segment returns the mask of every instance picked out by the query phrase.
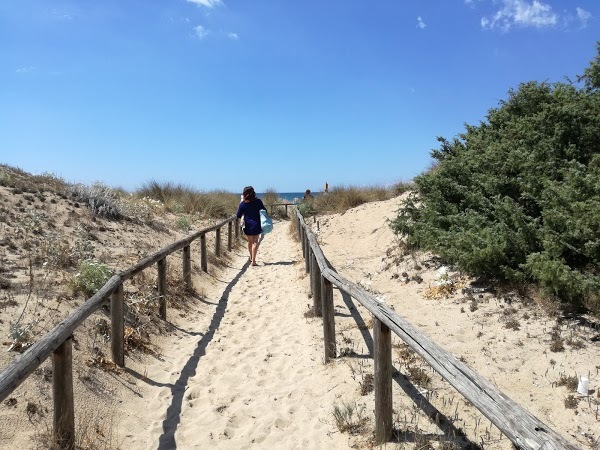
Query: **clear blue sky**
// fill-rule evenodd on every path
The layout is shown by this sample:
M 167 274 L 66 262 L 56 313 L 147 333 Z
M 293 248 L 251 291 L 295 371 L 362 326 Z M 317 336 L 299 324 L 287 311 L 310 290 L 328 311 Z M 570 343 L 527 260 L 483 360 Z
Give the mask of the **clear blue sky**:
M 430 165 L 430 149 L 437 148 L 436 135 L 451 138 L 464 130 L 464 123 L 474 124 L 521 82 L 533 80 L 555 82 L 580 75 L 596 53 L 596 41 L 600 39 L 600 1 L 594 0 L 177 0 L 1 0 L 0 9 L 0 161 L 34 173 L 52 172 L 72 182 L 101 182 L 134 190 L 150 180 L 178 182 L 205 190 L 221 188 L 237 192 L 250 183 L 260 192 L 269 187 L 281 191 L 321 190 L 325 180 L 331 185 L 385 185 L 414 177 Z

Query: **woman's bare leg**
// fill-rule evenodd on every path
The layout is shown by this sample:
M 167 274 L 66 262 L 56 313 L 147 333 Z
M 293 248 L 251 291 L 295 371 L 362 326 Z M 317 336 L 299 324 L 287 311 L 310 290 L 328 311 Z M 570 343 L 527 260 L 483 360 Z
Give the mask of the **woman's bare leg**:
M 249 253 L 249 257 L 250 261 L 253 261 L 253 239 L 252 241 L 253 236 L 246 236 L 247 240 Z
M 252 259 L 252 265 L 257 265 L 256 260 L 258 250 L 259 246 L 259 241 L 260 235 L 255 235 L 257 236 L 250 236 L 251 239 L 252 237 L 252 247 L 251 251 Z

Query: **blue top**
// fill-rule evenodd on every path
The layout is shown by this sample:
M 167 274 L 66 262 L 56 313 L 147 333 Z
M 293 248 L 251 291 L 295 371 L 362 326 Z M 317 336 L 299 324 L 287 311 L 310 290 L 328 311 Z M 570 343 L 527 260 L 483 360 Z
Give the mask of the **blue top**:
M 265 208 L 261 199 L 257 198 L 253 201 L 248 203 L 242 201 L 238 208 L 237 215 L 238 219 L 244 216 L 244 233 L 247 235 L 252 236 L 261 234 L 262 230 L 260 220 L 260 210 Z

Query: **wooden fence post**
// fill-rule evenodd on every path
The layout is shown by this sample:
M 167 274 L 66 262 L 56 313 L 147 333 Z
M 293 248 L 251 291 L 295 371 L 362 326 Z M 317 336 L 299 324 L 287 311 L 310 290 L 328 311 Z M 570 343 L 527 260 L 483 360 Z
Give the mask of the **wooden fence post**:
M 233 237 L 232 234 L 233 228 L 233 224 L 230 220 L 230 222 L 228 222 L 228 240 L 227 238 L 228 251 L 231 252 L 232 248 Z
M 392 432 L 392 358 L 391 335 L 391 330 L 375 316 L 373 316 L 374 358 L 375 411 L 375 434 L 376 442 L 380 444 L 386 442 L 390 439 Z
M 206 238 L 206 234 L 204 233 L 200 235 L 201 247 L 201 269 L 206 273 L 208 272 L 207 267 L 207 257 Z
M 215 247 L 215 254 L 217 257 L 220 256 L 221 252 L 221 228 L 217 228 L 216 230 Z
M 52 360 L 53 372 L 53 402 L 54 406 L 53 417 L 53 429 L 59 448 L 71 450 L 75 448 L 75 432 L 74 409 L 73 384 L 72 365 L 72 336 L 70 336 L 53 352 Z
M 235 222 L 235 238 L 238 239 L 239 239 L 240 229 L 240 219 L 236 217 Z
M 313 307 L 315 315 L 319 317 L 323 315 L 322 309 L 321 290 L 321 271 L 318 264 L 316 257 L 313 252 L 311 260 L 311 265 L 312 265 L 310 274 L 311 278 L 312 293 L 313 299 Z
M 159 304 L 159 315 L 161 319 L 166 320 L 167 313 L 166 290 L 166 258 L 164 258 L 159 260 L 157 264 L 158 272 L 158 279 L 157 286 L 158 284 Z
M 186 245 L 188 246 L 183 247 L 183 277 L 185 286 L 188 290 L 192 288 L 191 260 L 191 250 L 190 245 Z
M 313 252 L 310 246 L 308 239 L 307 231 L 306 230 L 304 234 L 305 248 L 306 248 L 305 253 L 305 267 L 306 273 L 310 273 L 310 262 L 311 256 Z
M 320 287 L 322 306 L 324 340 L 324 362 L 327 363 L 336 357 L 336 351 L 335 328 L 333 294 L 333 286 L 331 282 L 322 276 L 321 277 L 320 281 L 321 285 Z
M 123 284 L 121 283 L 115 291 L 111 295 L 110 312 L 111 310 L 111 346 L 113 363 L 120 367 L 124 367 L 124 295 Z

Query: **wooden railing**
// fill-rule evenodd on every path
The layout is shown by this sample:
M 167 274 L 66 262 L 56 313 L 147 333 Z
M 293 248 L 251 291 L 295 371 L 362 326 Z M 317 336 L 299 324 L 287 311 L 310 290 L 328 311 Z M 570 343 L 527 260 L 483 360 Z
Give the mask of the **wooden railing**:
M 287 218 L 288 216 L 288 207 L 295 207 L 299 204 L 293 203 L 274 203 L 267 206 L 269 209 L 269 214 L 272 215 L 275 207 L 279 207 L 284 206 L 285 208 L 285 213 Z
M 60 448 L 70 449 L 74 448 L 75 429 L 72 366 L 72 334 L 79 325 L 105 303 L 110 295 L 111 331 L 111 347 L 113 363 L 124 368 L 124 306 L 123 283 L 152 265 L 157 264 L 158 280 L 159 315 L 165 321 L 167 316 L 166 288 L 167 256 L 179 250 L 183 250 L 183 280 L 186 287 L 191 288 L 191 243 L 200 238 L 200 247 L 201 270 L 208 272 L 208 258 L 206 244 L 206 234 L 215 230 L 215 253 L 218 257 L 221 252 L 221 230 L 226 224 L 228 228 L 227 250 L 232 251 L 234 231 L 235 227 L 235 238 L 239 238 L 239 219 L 233 216 L 212 226 L 198 231 L 185 238 L 178 241 L 141 260 L 134 266 L 111 277 L 108 282 L 81 306 L 11 363 L 0 375 L 0 402 L 11 393 L 36 369 L 51 355 L 53 367 L 53 430 Z
M 314 235 L 306 224 L 301 214 L 297 210 L 296 215 L 306 271 L 310 276 L 310 284 L 315 314 L 322 316 L 324 340 L 324 362 L 336 357 L 335 325 L 333 299 L 333 285 L 348 294 L 364 306 L 373 316 L 375 411 L 375 438 L 380 443 L 388 441 L 392 433 L 392 361 L 391 332 L 396 334 L 497 427 L 518 449 L 537 450 L 576 450 L 577 448 L 506 395 L 493 385 L 417 329 L 370 293 L 338 274 L 325 257 Z

